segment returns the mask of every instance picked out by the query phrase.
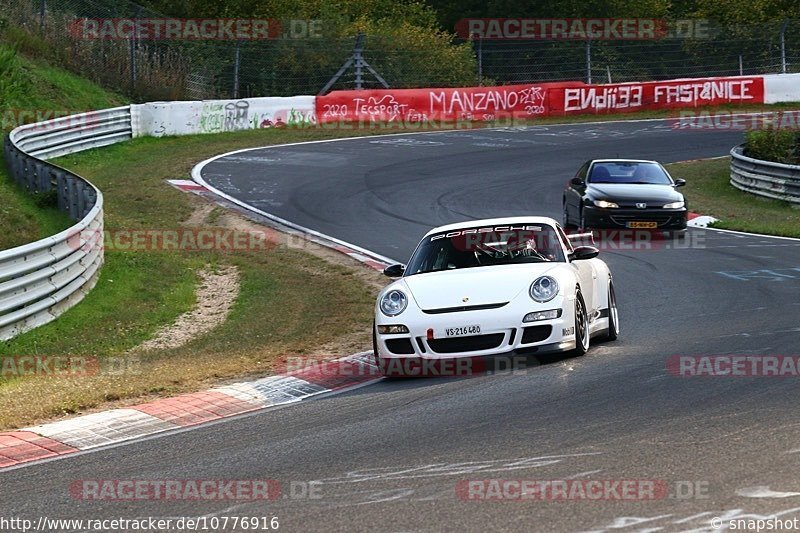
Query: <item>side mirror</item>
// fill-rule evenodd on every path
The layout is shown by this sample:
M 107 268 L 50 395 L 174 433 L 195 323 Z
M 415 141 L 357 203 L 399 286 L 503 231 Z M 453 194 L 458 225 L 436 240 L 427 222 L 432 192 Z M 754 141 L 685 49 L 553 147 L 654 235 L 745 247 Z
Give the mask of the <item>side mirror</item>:
M 571 179 L 570 184 L 577 187 L 581 187 L 586 183 L 581 178 L 575 177 Z
M 400 264 L 396 264 L 388 267 L 383 270 L 384 275 L 394 278 L 402 277 L 406 268 Z
M 599 255 L 599 249 L 591 246 L 580 246 L 575 248 L 572 254 L 570 254 L 570 259 L 574 261 L 577 260 L 585 260 L 594 258 Z
M 686 185 L 686 180 L 684 179 L 676 179 L 675 181 L 675 185 L 674 185 L 676 188 L 679 187 Z

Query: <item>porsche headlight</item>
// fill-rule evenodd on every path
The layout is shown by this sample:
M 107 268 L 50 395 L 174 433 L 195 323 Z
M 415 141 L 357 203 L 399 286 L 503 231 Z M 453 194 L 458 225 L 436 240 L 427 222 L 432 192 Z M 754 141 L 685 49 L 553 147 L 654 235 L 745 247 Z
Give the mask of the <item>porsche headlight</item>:
M 594 200 L 593 202 L 595 206 L 602 208 L 619 208 L 618 204 L 604 200 Z
M 536 279 L 531 285 L 529 291 L 530 297 L 537 302 L 542 303 L 552 300 L 557 294 L 559 290 L 559 286 L 556 280 L 549 276 L 543 276 Z
M 382 297 L 380 303 L 380 308 L 383 314 L 387 316 L 395 316 L 400 314 L 406 309 L 408 302 L 406 295 L 401 290 L 391 290 Z
M 663 208 L 668 209 L 679 209 L 684 207 L 685 203 L 684 201 L 679 201 L 677 202 L 669 203 L 663 206 Z

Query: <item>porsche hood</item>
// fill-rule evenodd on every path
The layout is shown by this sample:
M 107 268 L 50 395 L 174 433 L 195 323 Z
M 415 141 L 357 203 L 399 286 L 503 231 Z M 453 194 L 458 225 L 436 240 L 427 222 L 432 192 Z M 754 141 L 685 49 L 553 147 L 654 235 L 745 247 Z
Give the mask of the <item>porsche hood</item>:
M 554 270 L 557 265 L 549 262 L 512 265 L 500 265 L 468 268 L 412 275 L 402 278 L 402 282 L 406 285 L 412 298 L 422 310 L 429 310 L 466 306 L 508 303 L 522 293 L 526 293 L 532 282 L 538 277 Z

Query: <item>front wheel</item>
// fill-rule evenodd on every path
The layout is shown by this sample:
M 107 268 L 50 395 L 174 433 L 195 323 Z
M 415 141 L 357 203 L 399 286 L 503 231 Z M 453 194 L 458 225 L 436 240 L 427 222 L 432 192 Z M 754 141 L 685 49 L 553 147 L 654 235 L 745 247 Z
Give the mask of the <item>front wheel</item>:
M 675 230 L 667 231 L 666 234 L 667 239 L 675 241 L 685 241 L 686 237 L 687 230 Z
M 609 279 L 608 290 L 608 329 L 603 339 L 611 341 L 617 340 L 619 333 L 619 318 L 613 282 Z
M 569 216 L 567 203 L 565 202 L 563 206 L 563 227 L 567 229 L 576 229 L 576 225 L 572 224 Z
M 375 323 L 373 322 L 372 332 L 372 336 L 373 352 L 375 363 L 377 365 L 378 369 L 382 371 L 382 367 L 381 360 L 378 353 L 376 329 Z
M 585 305 L 579 290 L 575 298 L 575 335 L 576 345 L 572 355 L 581 356 L 588 352 L 590 341 L 590 337 L 588 316 Z
M 586 233 L 586 232 L 590 232 L 593 230 L 587 226 L 587 223 L 585 214 L 584 209 L 581 208 L 580 213 L 579 225 L 580 231 Z

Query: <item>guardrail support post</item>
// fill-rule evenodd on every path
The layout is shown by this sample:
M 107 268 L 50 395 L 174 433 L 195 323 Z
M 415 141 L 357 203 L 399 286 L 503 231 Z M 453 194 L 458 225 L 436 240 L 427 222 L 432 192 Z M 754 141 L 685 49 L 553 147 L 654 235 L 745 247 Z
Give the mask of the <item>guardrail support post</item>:
M 58 209 L 63 212 L 68 211 L 67 192 L 67 184 L 66 179 L 65 172 L 61 170 L 57 170 L 55 173 L 56 181 L 58 205 Z
M 66 176 L 67 192 L 67 200 L 69 215 L 73 220 L 78 220 L 77 188 L 76 186 L 75 179 L 71 176 Z

